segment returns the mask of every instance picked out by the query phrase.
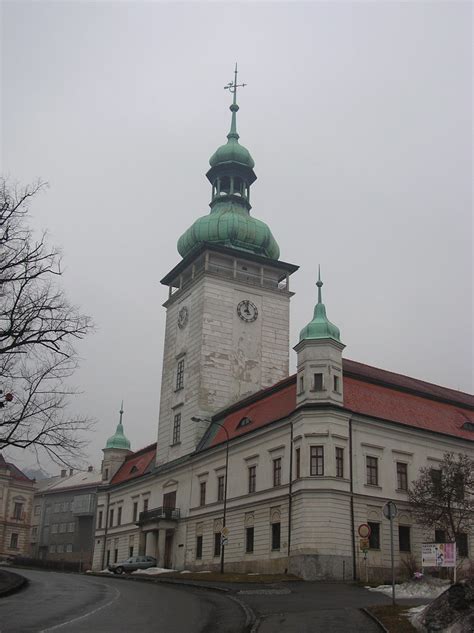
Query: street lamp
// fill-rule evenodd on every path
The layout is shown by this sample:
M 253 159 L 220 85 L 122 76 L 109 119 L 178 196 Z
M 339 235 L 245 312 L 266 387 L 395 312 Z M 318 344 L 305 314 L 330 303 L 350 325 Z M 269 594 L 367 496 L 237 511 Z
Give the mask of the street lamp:
M 230 440 L 228 432 L 224 425 L 211 419 L 194 416 L 190 418 L 194 422 L 207 422 L 217 425 L 224 430 L 226 437 L 226 447 L 225 470 L 225 484 L 224 489 L 223 512 L 223 528 L 221 534 L 221 550 L 220 573 L 223 574 L 224 570 L 225 546 L 223 542 L 225 533 L 224 529 L 226 525 L 227 490 L 228 474 L 229 448 L 229 440 Z

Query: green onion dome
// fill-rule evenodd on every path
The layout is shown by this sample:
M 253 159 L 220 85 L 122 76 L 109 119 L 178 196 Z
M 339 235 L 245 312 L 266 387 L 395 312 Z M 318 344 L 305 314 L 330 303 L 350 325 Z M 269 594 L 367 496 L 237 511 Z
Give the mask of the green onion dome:
M 321 288 L 323 284 L 319 276 L 317 284 L 318 288 L 318 302 L 314 309 L 313 319 L 301 330 L 299 340 L 332 339 L 338 342 L 341 342 L 340 335 L 340 331 L 338 327 L 329 321 L 326 315 L 326 310 L 325 306 L 322 302 L 321 293 Z
M 256 165 L 248 150 L 243 146 L 239 144 L 238 140 L 234 137 L 230 137 L 227 143 L 219 147 L 209 160 L 210 166 L 214 167 L 220 164 L 234 162 L 252 169 Z
M 122 423 L 123 407 L 120 412 L 120 421 L 116 428 L 115 434 L 109 438 L 106 443 L 106 449 L 123 449 L 130 450 L 130 441 L 125 437 Z
M 188 230 L 178 240 L 178 251 L 183 258 L 202 243 L 208 243 L 231 247 L 277 260 L 280 254 L 280 249 L 268 226 L 263 222 L 250 216 L 247 210 L 242 205 L 235 201 L 228 199 L 216 203 L 213 207 L 211 213 L 196 220 Z

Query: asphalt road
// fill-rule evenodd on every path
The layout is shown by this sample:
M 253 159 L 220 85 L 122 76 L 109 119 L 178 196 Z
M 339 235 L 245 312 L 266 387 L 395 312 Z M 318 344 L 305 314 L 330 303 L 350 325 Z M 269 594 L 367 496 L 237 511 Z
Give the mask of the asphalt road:
M 155 584 L 71 574 L 22 569 L 17 571 L 30 580 L 29 586 L 20 592 L 0 600 L 0 633 L 117 633 L 214 633 L 236 633 L 242 629 L 245 621 L 244 614 L 238 605 L 223 594 L 182 587 L 175 587 L 163 584 Z

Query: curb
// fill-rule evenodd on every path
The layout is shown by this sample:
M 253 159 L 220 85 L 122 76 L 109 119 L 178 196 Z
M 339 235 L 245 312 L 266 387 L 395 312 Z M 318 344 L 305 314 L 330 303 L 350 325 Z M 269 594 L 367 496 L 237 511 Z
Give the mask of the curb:
M 388 629 L 387 629 L 377 617 L 366 608 L 360 608 L 360 610 L 379 626 L 380 630 L 384 632 L 385 633 L 389 633 Z
M 6 576 L 8 581 L 8 586 L 0 590 L 0 598 L 6 596 L 16 593 L 20 591 L 29 584 L 29 580 L 28 579 L 18 574 L 7 571 L 1 570 L 0 574 Z

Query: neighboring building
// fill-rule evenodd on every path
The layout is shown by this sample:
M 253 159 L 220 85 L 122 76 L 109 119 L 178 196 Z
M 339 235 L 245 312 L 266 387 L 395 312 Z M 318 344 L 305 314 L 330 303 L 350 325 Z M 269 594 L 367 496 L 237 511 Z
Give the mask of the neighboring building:
M 0 452 L 0 558 L 17 555 L 22 555 L 28 552 L 30 526 L 34 488 L 34 480 L 29 479 L 24 473 L 13 464 L 6 461 Z
M 30 555 L 35 558 L 62 561 L 77 562 L 83 569 L 91 566 L 94 541 L 94 532 L 97 488 L 101 481 L 101 475 L 90 466 L 87 471 L 62 470 L 61 476 L 40 482 L 33 501 L 33 520 L 30 537 Z
M 356 527 L 367 522 L 372 528 L 368 563 L 382 573 L 390 567 L 389 524 L 381 512 L 387 499 L 397 502 L 395 553 L 397 568 L 411 552 L 419 559 L 422 539 L 434 539 L 436 526 L 425 536 L 412 518 L 406 489 L 423 465 L 437 466 L 446 450 L 474 455 L 474 400 L 472 396 L 342 358 L 343 345 L 338 328 L 328 320 L 322 298 L 322 281 L 318 279 L 318 297 L 312 320 L 302 329 L 296 346 L 297 374 L 289 377 L 289 330 L 290 276 L 298 267 L 279 260 L 279 248 L 268 226 L 250 216 L 250 187 L 255 180 L 254 161 L 237 139 L 235 87 L 229 141 L 212 156 L 207 176 L 212 186 L 211 213 L 197 220 L 177 242 L 182 259 L 161 282 L 169 287 L 165 333 L 158 443 L 132 454 L 120 422 L 116 439 L 110 438 L 104 451 L 103 483 L 98 492 L 94 569 L 137 552 L 157 556 L 160 565 L 180 569 L 219 568 L 223 535 L 226 570 L 273 572 L 289 570 L 307 578 L 349 579 L 359 574 L 362 557 Z M 473 537 L 469 534 L 462 555 L 473 555 Z M 229 451 L 228 486 L 225 477 L 226 447 Z M 224 501 L 227 497 L 227 510 L 224 527 Z

